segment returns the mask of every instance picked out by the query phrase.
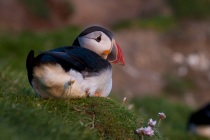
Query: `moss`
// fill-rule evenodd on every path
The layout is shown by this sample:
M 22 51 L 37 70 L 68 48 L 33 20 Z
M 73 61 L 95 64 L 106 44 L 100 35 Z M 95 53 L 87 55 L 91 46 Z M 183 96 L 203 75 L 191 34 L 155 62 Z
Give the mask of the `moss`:
M 26 89 L 20 90 L 8 89 L 8 93 L 0 92 L 0 114 L 1 118 L 0 121 L 3 125 L 4 129 L 0 129 L 5 135 L 3 136 L 5 140 L 6 134 L 12 134 L 19 139 L 27 139 L 31 137 L 30 139 L 50 139 L 54 137 L 57 139 L 67 139 L 72 138 L 87 139 L 85 138 L 92 139 L 102 138 L 105 139 L 127 139 L 135 137 L 133 133 L 137 126 L 137 120 L 132 113 L 119 103 L 111 99 L 107 98 L 102 98 L 98 97 L 67 100 L 57 99 L 52 99 L 48 100 L 37 98 L 30 94 L 32 92 Z

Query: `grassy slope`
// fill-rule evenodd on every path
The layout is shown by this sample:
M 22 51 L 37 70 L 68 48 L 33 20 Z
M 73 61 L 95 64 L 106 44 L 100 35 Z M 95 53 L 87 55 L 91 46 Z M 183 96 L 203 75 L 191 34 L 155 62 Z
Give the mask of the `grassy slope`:
M 120 104 L 110 99 L 104 98 L 94 98 L 71 100 L 49 100 L 34 98 L 33 91 L 28 83 L 25 68 L 25 60 L 29 50 L 34 49 L 36 53 L 40 50 L 45 50 L 61 46 L 70 45 L 74 38 L 79 33 L 79 29 L 73 27 L 58 31 L 40 34 L 37 34 L 26 32 L 16 35 L 6 34 L 2 34 L 0 40 L 0 97 L 0 124 L 1 122 L 0 130 L 1 132 L 0 139 L 67 139 L 71 138 L 88 139 L 109 138 L 107 139 L 124 138 L 128 138 L 135 137 L 133 131 L 136 127 L 137 124 L 132 113 Z
M 27 80 L 25 65 L 25 59 L 29 50 L 33 49 L 37 52 L 40 50 L 44 50 L 66 45 L 70 45 L 74 38 L 79 32 L 79 28 L 67 28 L 62 30 L 40 34 L 37 34 L 26 32 L 19 34 L 4 34 L 0 35 L 0 124 L 0 139 L 8 140 L 13 139 L 71 139 L 97 139 L 101 138 L 108 139 L 114 139 L 131 138 L 138 139 L 138 137 L 133 134 L 133 130 L 146 125 L 148 118 L 153 117 L 155 120 L 157 112 L 164 111 L 167 115 L 167 119 L 162 122 L 160 129 L 164 139 L 199 139 L 199 137 L 193 137 L 189 135 L 186 135 L 185 126 L 188 115 L 191 110 L 187 107 L 171 103 L 161 98 L 156 99 L 152 98 L 136 99 L 133 101 L 138 109 L 135 112 L 129 111 L 119 103 L 113 100 L 105 98 L 93 98 L 70 100 L 47 100 L 34 97 L 33 92 Z M 160 139 L 160 135 L 156 134 L 156 137 L 147 139 Z M 139 108 L 143 109 L 139 112 Z
M 136 126 L 135 120 L 132 114 L 124 107 L 120 104 L 110 99 L 102 98 L 89 98 L 69 100 L 61 100 L 57 99 L 53 100 L 48 100 L 36 98 L 32 95 L 26 90 L 22 90 L 16 91 L 12 90 L 4 94 L 0 93 L 0 114 L 1 118 L 0 120 L 1 126 L 1 130 L 4 135 L 0 135 L 0 139 L 8 139 L 12 138 L 25 139 L 67 139 L 71 138 L 88 139 L 97 139 L 97 137 L 110 138 L 110 139 L 117 138 L 121 139 L 124 138 L 129 138 L 134 136 L 132 133 Z

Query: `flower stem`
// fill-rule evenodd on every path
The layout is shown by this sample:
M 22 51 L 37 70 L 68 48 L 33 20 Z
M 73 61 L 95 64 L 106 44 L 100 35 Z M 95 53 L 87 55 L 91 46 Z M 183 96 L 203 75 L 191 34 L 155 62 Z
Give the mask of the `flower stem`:
M 159 118 L 158 125 L 157 127 L 159 127 L 161 122 L 161 118 L 160 120 Z

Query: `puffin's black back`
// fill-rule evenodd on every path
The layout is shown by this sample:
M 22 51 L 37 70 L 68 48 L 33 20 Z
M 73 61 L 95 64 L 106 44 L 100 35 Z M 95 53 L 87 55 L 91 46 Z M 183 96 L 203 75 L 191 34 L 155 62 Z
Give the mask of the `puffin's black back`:
M 111 64 L 106 60 L 105 60 L 100 56 L 94 52 L 85 48 L 80 47 L 76 47 L 64 46 L 66 47 L 62 47 L 58 48 L 48 51 L 43 52 L 36 57 L 34 59 L 34 53 L 33 51 L 29 52 L 27 59 L 26 65 L 28 73 L 28 78 L 30 83 L 30 85 L 33 78 L 33 68 L 40 65 L 50 63 L 57 63 L 61 65 L 62 67 L 66 72 L 70 70 L 71 69 L 77 70 L 79 72 L 84 71 L 93 72 L 97 73 L 104 69 L 109 68 L 111 68 Z

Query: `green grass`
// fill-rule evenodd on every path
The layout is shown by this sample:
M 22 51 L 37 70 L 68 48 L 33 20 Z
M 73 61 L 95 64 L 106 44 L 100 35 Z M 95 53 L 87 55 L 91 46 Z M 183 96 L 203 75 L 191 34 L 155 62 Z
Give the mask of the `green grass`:
M 173 13 L 174 16 L 179 19 L 200 19 L 209 19 L 210 15 L 210 1 L 208 0 L 167 0 L 168 4 L 172 9 Z
M 12 138 L 25 139 L 67 139 L 71 138 L 86 139 L 95 139 L 99 138 L 110 139 L 117 139 L 130 138 L 135 137 L 133 131 L 136 127 L 137 123 L 134 117 L 125 107 L 118 103 L 110 99 L 104 98 L 86 98 L 70 100 L 55 99 L 47 100 L 34 97 L 30 90 L 22 89 L 23 90 L 8 89 L 8 91 L 4 91 L 0 93 L 0 122 L 2 127 L 1 132 L 0 139 L 8 139 Z
M 163 89 L 166 94 L 170 95 L 174 95 L 182 97 L 184 94 L 185 93 L 191 90 L 195 89 L 196 85 L 197 84 L 194 84 L 192 80 L 185 78 L 177 76 L 166 74 L 164 77 L 165 84 L 164 89 Z
M 135 27 L 145 29 L 153 29 L 159 31 L 166 31 L 174 27 L 175 25 L 176 27 L 176 22 L 174 18 L 170 17 L 160 16 L 153 16 L 155 17 L 143 18 L 133 20 L 123 21 L 122 21 L 114 25 L 113 28 L 114 30 L 118 30 L 126 28 L 131 28 Z

